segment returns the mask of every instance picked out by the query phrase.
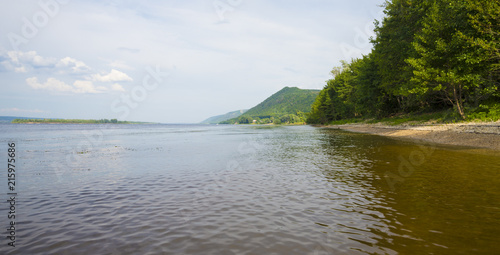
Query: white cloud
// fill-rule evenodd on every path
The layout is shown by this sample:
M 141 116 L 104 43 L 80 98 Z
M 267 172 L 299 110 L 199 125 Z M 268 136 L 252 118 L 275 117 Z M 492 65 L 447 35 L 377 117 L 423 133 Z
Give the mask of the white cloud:
M 57 74 L 58 78 L 49 78 L 44 82 L 39 82 L 36 76 L 26 79 L 27 84 L 34 89 L 45 90 L 57 92 L 66 92 L 82 94 L 91 94 L 102 93 L 108 91 L 126 91 L 119 83 L 105 85 L 97 86 L 92 82 L 100 82 L 107 83 L 129 81 L 133 80 L 130 76 L 113 68 L 109 73 L 97 74 L 88 74 L 92 69 L 82 61 L 70 57 L 66 57 L 61 59 L 43 57 L 39 55 L 34 51 L 22 52 L 24 51 L 8 51 L 0 55 L 0 68 L 17 73 L 33 73 L 34 69 L 39 69 L 36 73 L 46 73 L 50 76 Z M 60 77 L 72 75 L 73 84 L 68 84 L 60 79 Z M 122 62 L 116 62 L 123 66 L 127 65 Z
M 92 75 L 91 77 L 93 81 L 108 82 L 127 81 L 132 81 L 133 79 L 126 74 L 115 69 L 112 69 L 111 72 L 105 75 L 97 74 Z
M 87 73 L 92 69 L 83 62 L 70 57 L 66 57 L 62 59 L 58 59 L 49 57 L 43 57 L 38 55 L 36 51 L 30 51 L 26 52 L 20 51 L 9 51 L 1 55 L 0 59 L 4 59 L 0 63 L 2 65 L 8 70 L 12 70 L 15 72 L 27 72 L 33 69 L 37 69 L 44 68 L 51 73 L 56 72 L 59 74 L 73 73 L 76 74 Z
M 26 79 L 27 84 L 30 86 L 35 89 L 43 89 L 52 91 L 67 92 L 72 91 L 74 88 L 70 86 L 65 83 L 54 78 L 50 78 L 44 83 L 39 83 L 37 78 L 36 77 L 33 77 Z
M 100 93 L 103 91 L 99 91 L 98 88 L 95 87 L 91 81 L 88 81 L 76 80 L 73 85 L 74 85 L 74 92 L 77 93 Z
M 30 69 L 39 68 L 47 68 L 53 66 L 57 60 L 53 58 L 45 58 L 37 55 L 36 51 L 23 52 L 21 51 L 8 51 L 0 56 L 1 61 L 0 63 L 4 68 L 8 70 L 12 70 L 17 73 L 26 72 Z
M 36 51 L 30 51 L 26 52 L 18 51 L 8 51 L 7 54 L 13 64 L 20 65 L 26 65 L 24 64 L 30 65 L 34 67 L 48 67 L 52 66 L 58 61 L 54 58 L 45 58 L 37 54 Z
M 102 88 L 96 88 L 91 81 L 76 80 L 73 84 L 73 86 L 71 86 L 62 81 L 60 81 L 54 78 L 48 78 L 45 83 L 40 83 L 36 77 L 26 79 L 27 84 L 31 87 L 35 89 L 40 89 L 58 92 L 63 92 L 80 93 L 78 94 L 84 93 L 88 93 L 93 94 L 100 93 L 104 92 Z
M 83 62 L 69 57 L 67 57 L 62 59 L 57 63 L 57 65 L 55 66 L 62 68 L 70 68 L 73 73 L 85 73 L 90 71 L 92 69 Z
M 112 90 L 117 91 L 122 91 L 122 92 L 126 91 L 120 84 L 116 83 L 114 83 L 111 87 Z

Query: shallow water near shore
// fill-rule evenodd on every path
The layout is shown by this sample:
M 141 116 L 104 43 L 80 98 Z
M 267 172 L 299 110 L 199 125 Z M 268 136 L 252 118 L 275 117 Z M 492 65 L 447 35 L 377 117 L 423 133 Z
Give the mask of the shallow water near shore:
M 6 238 L 0 243 L 0 254 L 493 254 L 500 251 L 500 157 L 488 150 L 471 150 L 467 148 L 418 143 L 365 134 L 305 126 L 113 125 L 24 125 L 0 124 L 0 160 L 5 167 L 0 185 L 0 225 L 6 237 L 8 228 L 7 151 L 9 142 L 16 142 L 16 248 L 10 247 Z

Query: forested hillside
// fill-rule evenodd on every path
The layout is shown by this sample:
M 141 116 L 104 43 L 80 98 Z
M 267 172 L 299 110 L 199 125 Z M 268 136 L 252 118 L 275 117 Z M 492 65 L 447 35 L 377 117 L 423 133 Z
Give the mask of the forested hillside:
M 475 118 L 488 119 L 497 119 L 500 115 L 500 2 L 481 0 L 442 0 L 438 1 L 420 0 L 392 0 L 385 3 L 385 17 L 381 23 L 376 22 L 376 38 L 372 38 L 373 48 L 371 53 L 361 58 L 342 63 L 340 67 L 334 68 L 331 72 L 334 78 L 329 80 L 314 103 L 307 123 L 326 123 L 337 120 L 361 117 L 373 117 L 380 118 L 402 113 L 447 112 L 459 119 Z
M 278 124 L 285 123 L 298 123 L 305 122 L 306 118 L 306 113 L 310 111 L 311 107 L 319 92 L 319 90 L 306 90 L 293 87 L 285 87 L 262 102 L 249 110 L 244 114 L 238 118 L 236 118 L 223 122 L 225 124 L 231 124 L 236 123 L 245 124 L 252 123 L 254 119 L 258 123 L 263 124 L 272 123 Z

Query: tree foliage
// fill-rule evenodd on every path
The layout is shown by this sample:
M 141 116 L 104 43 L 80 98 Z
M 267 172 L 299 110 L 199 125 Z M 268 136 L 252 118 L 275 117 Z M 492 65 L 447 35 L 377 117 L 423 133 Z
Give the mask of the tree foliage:
M 355 59 L 348 63 L 343 61 L 340 66 L 332 70 L 333 77 L 320 93 L 313 105 L 308 119 L 308 123 L 326 123 L 331 121 L 362 116 L 367 117 L 383 117 L 399 113 L 445 109 L 453 107 L 459 116 L 466 118 L 466 109 L 479 106 L 484 102 L 499 102 L 500 52 L 499 48 L 500 14 L 500 5 L 498 1 L 474 0 L 442 0 L 438 1 L 392 0 L 385 3 L 385 17 L 381 23 L 376 22 L 376 38 L 372 39 L 373 49 L 371 53 L 359 59 Z

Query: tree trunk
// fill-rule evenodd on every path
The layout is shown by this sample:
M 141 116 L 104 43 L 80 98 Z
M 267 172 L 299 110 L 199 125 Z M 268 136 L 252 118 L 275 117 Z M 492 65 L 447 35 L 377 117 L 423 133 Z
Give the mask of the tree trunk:
M 463 118 L 461 119 L 466 119 L 465 112 L 464 114 L 463 108 L 463 104 L 461 96 L 461 91 L 459 92 L 457 92 L 457 88 L 455 84 L 453 87 L 454 97 L 454 102 L 460 115 Z M 459 89 L 461 90 L 461 85 Z

